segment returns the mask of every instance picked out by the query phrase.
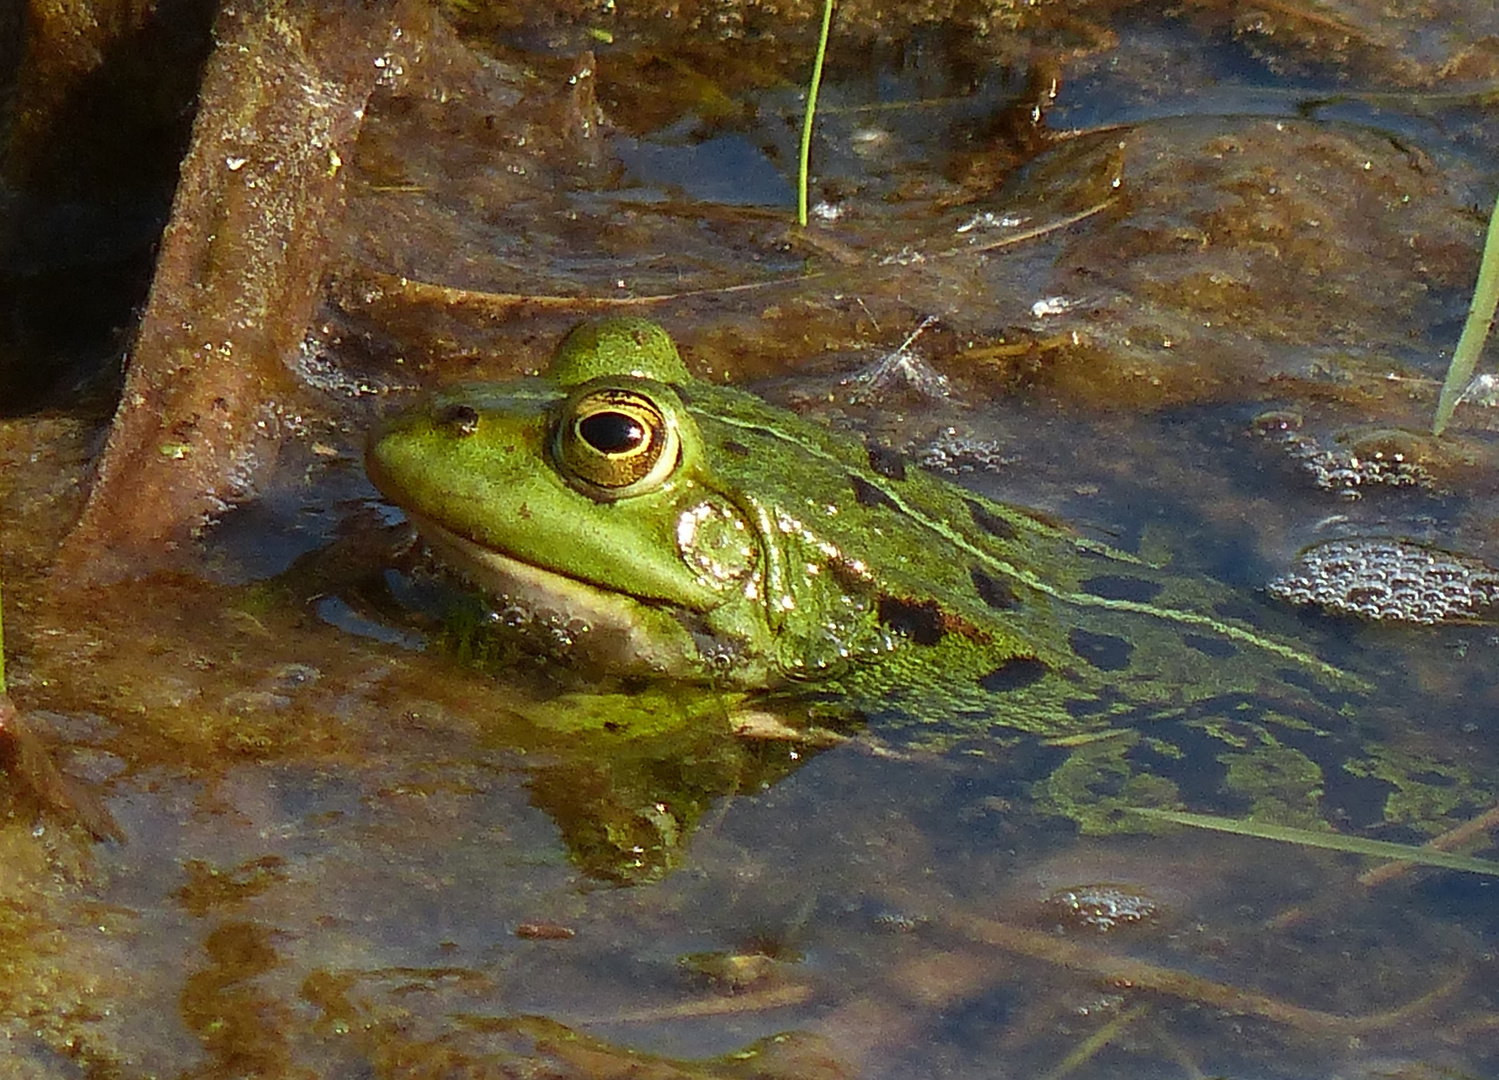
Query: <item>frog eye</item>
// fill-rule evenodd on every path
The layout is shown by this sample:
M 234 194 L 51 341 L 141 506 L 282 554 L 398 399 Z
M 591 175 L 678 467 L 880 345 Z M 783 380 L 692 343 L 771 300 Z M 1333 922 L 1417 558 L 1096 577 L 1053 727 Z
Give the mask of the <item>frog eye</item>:
M 673 472 L 680 459 L 680 437 L 676 426 L 650 398 L 631 390 L 609 388 L 593 390 L 568 401 L 554 436 L 553 453 L 562 472 L 573 485 L 591 497 L 603 501 L 613 501 L 656 489 Z

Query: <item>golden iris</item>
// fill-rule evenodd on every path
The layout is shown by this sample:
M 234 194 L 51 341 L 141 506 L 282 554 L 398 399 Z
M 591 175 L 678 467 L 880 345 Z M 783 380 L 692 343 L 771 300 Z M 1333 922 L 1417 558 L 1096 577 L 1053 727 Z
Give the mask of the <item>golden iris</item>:
M 676 427 L 651 399 L 633 390 L 618 388 L 591 389 L 568 400 L 553 439 L 553 454 L 563 475 L 580 491 L 600 501 L 611 501 L 654 490 L 675 470 L 680 454 L 680 439 Z

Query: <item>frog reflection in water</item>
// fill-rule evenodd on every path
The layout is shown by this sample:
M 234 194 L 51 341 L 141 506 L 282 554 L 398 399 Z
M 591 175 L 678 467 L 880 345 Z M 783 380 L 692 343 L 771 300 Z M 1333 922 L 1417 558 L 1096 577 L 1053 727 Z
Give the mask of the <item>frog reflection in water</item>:
M 1390 762 L 1350 737 L 1349 703 L 1363 686 L 1313 655 L 1223 613 L 1254 608 L 1221 584 L 1177 574 L 1081 538 L 1023 509 L 990 501 L 742 391 L 691 378 L 666 332 L 642 319 L 582 323 L 564 340 L 544 378 L 452 388 L 374 432 L 366 455 L 370 478 L 409 517 L 440 561 L 568 643 L 562 661 L 588 674 L 696 683 L 769 701 L 800 699 L 864 716 L 874 736 L 909 748 L 996 747 L 1035 736 L 1066 748 L 1065 760 L 1036 788 L 1038 804 L 1095 831 L 1144 825 L 1126 806 L 1184 804 L 1171 770 L 1207 768 L 1214 780 L 1193 779 L 1194 809 L 1262 815 L 1289 824 L 1320 824 L 1335 750 L 1341 774 L 1405 791 Z M 1474 793 L 1441 774 L 1445 814 Z

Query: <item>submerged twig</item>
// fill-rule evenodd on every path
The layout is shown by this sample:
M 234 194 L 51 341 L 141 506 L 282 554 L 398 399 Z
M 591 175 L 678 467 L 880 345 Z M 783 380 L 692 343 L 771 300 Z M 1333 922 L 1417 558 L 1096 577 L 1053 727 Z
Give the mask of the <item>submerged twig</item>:
M 478 291 L 442 285 L 375 271 L 364 271 L 370 284 L 409 301 L 437 303 L 452 308 L 466 308 L 483 312 L 497 319 L 506 318 L 516 309 L 523 307 L 551 311 L 606 311 L 624 308 L 643 307 L 696 297 L 725 295 L 804 282 L 822 276 L 816 272 L 772 279 L 643 296 L 578 296 Z
M 1291 0 L 1259 0 L 1260 6 L 1268 11 L 1303 21 L 1320 28 L 1372 46 L 1377 44 L 1376 39 L 1355 24 L 1337 16 L 1318 11 L 1309 5 Z
M 125 834 L 102 801 L 85 783 L 63 776 L 42 740 L 31 728 L 9 697 L 0 691 L 0 772 L 32 801 L 37 809 L 65 823 L 79 825 L 97 840 L 125 841 Z
M 1430 991 L 1396 1008 L 1382 1012 L 1351 1016 L 1307 1008 L 1264 994 L 1133 958 L 1115 955 L 1048 933 L 974 916 L 948 915 L 943 922 L 975 941 L 1102 979 L 1114 984 L 1161 993 L 1233 1013 L 1256 1016 L 1309 1033 L 1345 1037 L 1384 1031 L 1425 1012 L 1457 990 L 1467 978 L 1467 970 L 1461 970 Z
M 1100 213 L 1112 206 L 1117 200 L 1117 196 L 1111 196 L 1081 210 L 1030 228 L 1016 232 L 994 241 L 963 248 L 949 249 L 930 257 L 940 258 L 989 252 L 1009 247 L 1065 229 Z
M 44 744 L 23 719 L 20 712 L 8 696 L 4 664 L 3 606 L 0 602 L 0 771 L 32 796 L 42 811 L 52 813 L 65 821 L 79 824 L 97 840 L 125 841 L 123 831 L 100 799 L 83 784 L 71 781 L 58 770 Z
M 1433 838 L 1423 847 L 1438 851 L 1449 851 L 1499 827 L 1499 806 L 1495 806 L 1477 817 Z M 1397 861 L 1374 868 L 1358 876 L 1358 883 L 1367 886 L 1376 886 L 1400 877 L 1417 864 L 1412 861 Z
M 803 1003 L 812 997 L 815 988 L 805 983 L 790 983 L 783 985 L 739 994 L 704 997 L 680 1003 L 609 1014 L 589 1019 L 589 1023 L 654 1023 L 673 1020 L 740 1014 L 778 1009 Z
M 1430 849 L 1441 851 L 1451 850 L 1499 826 L 1499 805 L 1481 815 L 1434 838 L 1424 846 Z M 1402 877 L 1418 864 L 1410 859 L 1386 863 L 1364 872 L 1355 879 L 1360 885 L 1372 888 Z M 1279 912 L 1264 925 L 1270 930 L 1281 930 L 1298 924 L 1329 904 L 1329 898 L 1322 897 L 1313 903 L 1293 905 Z M 1341 903 L 1343 898 L 1339 897 L 1337 902 Z

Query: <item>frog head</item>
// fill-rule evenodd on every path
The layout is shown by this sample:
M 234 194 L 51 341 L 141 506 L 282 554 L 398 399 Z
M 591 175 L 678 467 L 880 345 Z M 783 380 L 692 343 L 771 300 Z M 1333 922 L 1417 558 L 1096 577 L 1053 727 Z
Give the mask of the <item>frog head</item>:
M 635 318 L 583 323 L 564 340 L 544 377 L 511 383 L 454 386 L 373 431 L 367 450 L 367 471 L 378 488 L 404 509 L 435 554 L 486 592 L 545 620 L 568 637 L 572 661 L 587 660 L 615 673 L 648 673 L 759 686 L 773 680 L 776 617 L 797 604 L 792 594 L 767 595 L 765 513 L 714 474 L 711 449 L 682 394 L 694 385 L 672 341 L 657 325 Z

